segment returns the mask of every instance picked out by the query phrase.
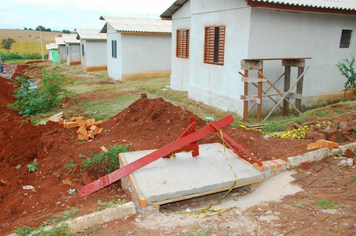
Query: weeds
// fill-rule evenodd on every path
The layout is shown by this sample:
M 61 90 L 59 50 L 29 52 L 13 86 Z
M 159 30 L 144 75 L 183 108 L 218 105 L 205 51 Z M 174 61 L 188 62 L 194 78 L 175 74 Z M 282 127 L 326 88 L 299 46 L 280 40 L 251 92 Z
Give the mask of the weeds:
M 65 164 L 64 168 L 68 170 L 68 174 L 72 172 L 74 167 L 77 165 L 73 163 L 73 159 L 71 162 Z
M 113 200 L 107 203 L 105 202 L 103 202 L 100 200 L 99 199 L 97 203 L 100 205 L 102 206 L 97 208 L 98 211 L 101 210 L 112 207 L 115 207 L 116 205 L 116 201 L 114 198 Z M 126 203 L 127 202 L 124 198 L 123 200 L 119 200 L 118 199 L 117 204 L 119 204 L 120 206 Z
M 355 57 L 353 56 L 351 56 L 351 60 L 350 60 L 347 58 L 342 60 L 342 62 L 338 62 L 336 65 L 343 76 L 345 76 L 347 80 L 344 85 L 344 98 L 346 98 L 346 93 L 348 90 L 352 90 L 356 96 L 355 90 L 356 92 L 356 72 L 354 66 L 355 61 Z
M 313 203 L 324 208 L 325 209 L 337 209 L 341 207 L 337 205 L 336 206 L 335 202 L 331 201 L 328 201 L 323 199 L 319 201 L 316 201 Z
M 111 172 L 120 168 L 120 162 L 119 164 L 118 154 L 121 153 L 129 151 L 127 150 L 129 149 L 125 146 L 121 145 L 115 145 L 108 148 L 108 152 L 101 151 L 96 156 L 93 152 L 89 152 L 90 157 L 85 160 L 81 163 L 81 167 L 90 168 L 91 168 L 96 171 L 100 170 L 107 174 Z
M 15 80 L 15 85 L 21 85 L 21 87 L 16 89 L 15 93 L 17 100 L 11 107 L 15 109 L 19 110 L 19 115 L 34 116 L 40 113 L 45 113 L 53 109 L 58 106 L 60 102 L 62 102 L 63 98 L 69 96 L 69 92 L 63 89 L 62 86 L 64 79 L 64 75 L 57 73 L 56 68 L 50 73 L 43 69 L 42 72 L 43 72 L 42 85 L 38 88 L 34 86 L 32 81 L 23 76 L 19 77 Z
M 27 165 L 28 169 L 29 167 L 29 172 L 35 172 L 38 168 L 37 169 L 38 162 L 37 164 L 37 159 L 35 159 L 33 163 Z

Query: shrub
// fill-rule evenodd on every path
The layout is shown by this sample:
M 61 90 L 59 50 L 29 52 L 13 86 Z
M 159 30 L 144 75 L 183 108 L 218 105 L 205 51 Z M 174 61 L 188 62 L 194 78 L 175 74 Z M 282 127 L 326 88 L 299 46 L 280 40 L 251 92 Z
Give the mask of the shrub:
M 353 56 L 351 56 L 351 60 L 347 59 L 347 58 L 342 60 L 342 62 L 338 62 L 338 64 L 336 65 L 341 73 L 341 74 L 345 76 L 347 80 L 344 85 L 344 98 L 346 97 L 346 93 L 348 90 L 352 90 L 356 96 L 356 72 L 354 66 L 355 61 L 355 57 Z
M 1 54 L 1 57 L 3 61 L 11 60 L 16 59 L 42 59 L 42 55 L 38 53 L 24 54 L 13 53 L 9 53 L 7 54 Z M 46 59 L 48 58 L 48 54 L 45 54 L 44 57 Z
M 42 85 L 38 88 L 31 87 L 31 83 L 32 81 L 23 76 L 15 79 L 15 85 L 21 84 L 21 87 L 16 89 L 15 94 L 18 100 L 11 106 L 18 110 L 20 115 L 34 116 L 40 113 L 44 113 L 49 111 L 53 109 L 59 105 L 62 101 L 65 96 L 68 96 L 68 92 L 64 89 L 62 87 L 65 76 L 56 72 L 56 67 L 52 72 L 48 72 L 44 69 L 42 70 L 43 74 Z
M 121 145 L 114 145 L 109 148 L 108 147 L 108 152 L 101 151 L 96 156 L 95 154 L 91 152 L 90 157 L 85 160 L 81 163 L 81 167 L 88 167 L 93 169 L 96 171 L 101 171 L 105 173 L 106 174 L 110 173 L 120 168 L 120 165 L 118 155 L 120 153 L 127 152 L 128 150 L 129 149 L 125 146 Z

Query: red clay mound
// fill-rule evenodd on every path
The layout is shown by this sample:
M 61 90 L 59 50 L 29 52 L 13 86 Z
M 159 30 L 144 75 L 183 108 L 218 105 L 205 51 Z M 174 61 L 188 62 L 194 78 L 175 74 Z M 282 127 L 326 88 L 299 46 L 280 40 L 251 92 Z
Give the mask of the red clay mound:
M 15 88 L 13 85 L 13 81 L 0 77 L 0 106 L 5 106 L 5 107 L 11 103 L 15 102 L 16 101 L 16 97 L 14 95 L 13 91 Z M 4 113 L 3 109 L 0 109 L 0 114 Z

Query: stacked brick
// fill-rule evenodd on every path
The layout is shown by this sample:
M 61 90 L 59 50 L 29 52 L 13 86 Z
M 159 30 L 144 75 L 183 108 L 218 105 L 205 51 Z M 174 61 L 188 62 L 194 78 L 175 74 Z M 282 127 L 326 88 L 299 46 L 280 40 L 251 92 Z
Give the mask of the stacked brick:
M 355 140 L 354 134 L 356 134 L 356 120 L 350 121 L 342 121 L 335 124 L 329 123 L 325 126 L 312 125 L 306 134 L 306 139 L 313 139 L 317 142 L 312 144 L 307 148 L 311 149 L 327 147 L 331 149 L 338 146 L 339 143 L 348 142 L 354 142 Z M 293 124 L 296 125 L 298 124 Z
M 79 141 L 80 140 L 88 141 L 90 139 L 94 139 L 95 136 L 102 133 L 103 128 L 100 128 L 97 126 L 104 122 L 102 120 L 96 121 L 94 120 L 96 119 L 90 119 L 84 120 L 84 118 L 80 116 L 78 117 L 74 117 L 69 120 L 61 120 L 60 119 L 59 124 L 63 124 L 64 127 L 69 129 L 74 128 L 78 128 L 77 133 Z

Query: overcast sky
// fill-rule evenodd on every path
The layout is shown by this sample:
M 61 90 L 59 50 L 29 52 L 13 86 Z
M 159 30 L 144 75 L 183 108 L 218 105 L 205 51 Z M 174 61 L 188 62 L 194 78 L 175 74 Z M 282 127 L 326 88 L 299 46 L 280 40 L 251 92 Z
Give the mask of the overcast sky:
M 0 0 L 0 29 L 22 29 L 25 27 L 34 29 L 39 25 L 56 30 L 61 30 L 65 29 L 73 31 L 76 28 L 102 28 L 105 22 L 98 19 L 101 15 L 108 16 L 129 17 L 158 18 L 175 0 Z

